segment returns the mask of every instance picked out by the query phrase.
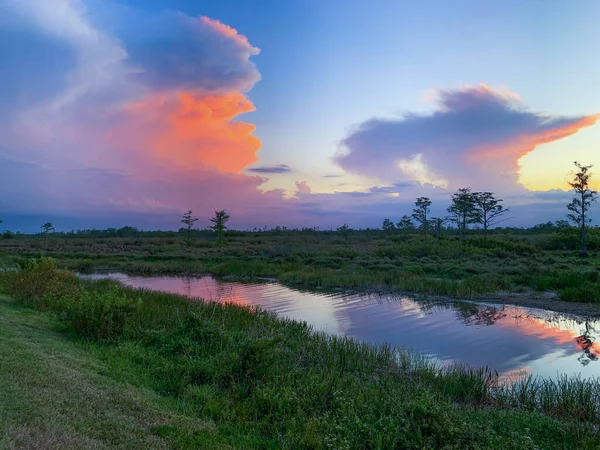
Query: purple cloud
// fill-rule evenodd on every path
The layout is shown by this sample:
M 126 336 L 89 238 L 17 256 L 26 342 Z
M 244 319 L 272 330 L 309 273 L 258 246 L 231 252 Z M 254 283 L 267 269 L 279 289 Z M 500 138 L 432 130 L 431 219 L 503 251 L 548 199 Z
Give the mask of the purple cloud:
M 484 85 L 456 90 L 443 90 L 438 92 L 438 109 L 430 115 L 406 114 L 398 119 L 372 119 L 363 123 L 341 142 L 346 151 L 335 158 L 336 163 L 345 170 L 385 181 L 416 180 L 455 189 L 467 184 L 477 188 L 491 189 L 515 186 L 517 180 L 518 160 L 541 144 L 552 142 L 574 134 L 582 128 L 594 125 L 600 118 L 600 114 L 570 118 L 544 115 L 530 111 L 521 106 L 517 95 L 508 91 L 496 91 Z
M 281 164 L 280 165 L 270 166 L 264 166 L 252 167 L 245 170 L 248 172 L 262 174 L 283 174 L 293 172 L 289 165 Z

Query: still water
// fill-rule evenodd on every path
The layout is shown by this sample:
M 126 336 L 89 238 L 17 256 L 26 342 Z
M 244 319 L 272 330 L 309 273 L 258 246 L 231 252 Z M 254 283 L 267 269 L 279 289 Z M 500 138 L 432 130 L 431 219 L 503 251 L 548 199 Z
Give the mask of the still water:
M 583 377 L 600 376 L 600 343 L 595 342 L 600 335 L 600 320 L 530 308 L 465 302 L 435 303 L 413 299 L 404 296 L 330 293 L 294 290 L 275 282 L 244 283 L 219 280 L 209 277 L 157 277 L 135 276 L 118 273 L 103 273 L 88 276 L 92 278 L 112 278 L 133 287 L 157 290 L 180 294 L 196 299 L 260 307 L 299 321 L 306 321 L 316 329 L 373 343 L 385 343 L 413 349 L 446 363 L 465 363 L 476 367 L 487 366 L 512 379 L 530 374 L 553 377 L 559 374 L 579 374 Z

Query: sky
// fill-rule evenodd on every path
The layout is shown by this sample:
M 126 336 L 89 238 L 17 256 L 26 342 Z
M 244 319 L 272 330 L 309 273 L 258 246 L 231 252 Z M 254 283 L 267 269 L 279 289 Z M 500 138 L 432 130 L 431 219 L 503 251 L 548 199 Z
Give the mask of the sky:
M 430 196 L 434 215 L 443 216 L 453 192 L 462 187 L 495 192 L 511 210 L 504 225 L 523 226 L 565 218 L 574 160 L 600 167 L 600 63 L 594 46 L 600 41 L 600 3 L 594 0 L 566 2 L 550 0 L 458 1 L 255 0 L 0 0 L 0 219 L 6 229 L 32 231 L 50 219 L 61 230 L 131 225 L 146 229 L 178 229 L 181 214 L 190 209 L 202 219 L 197 224 L 204 227 L 215 209 L 228 209 L 234 229 L 272 226 L 336 228 L 345 222 L 352 227 L 378 227 L 387 216 L 394 221 L 411 212 L 415 197 Z M 600 175 L 592 178 L 594 187 L 600 188 Z M 593 219 L 600 220 L 599 205 Z

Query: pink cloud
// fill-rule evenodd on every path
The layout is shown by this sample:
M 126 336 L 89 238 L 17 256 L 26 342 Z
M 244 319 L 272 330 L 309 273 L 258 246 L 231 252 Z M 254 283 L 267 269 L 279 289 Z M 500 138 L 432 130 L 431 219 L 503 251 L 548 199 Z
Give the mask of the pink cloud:
M 297 191 L 299 194 L 310 194 L 312 191 L 310 187 L 307 183 L 306 181 L 295 182 L 296 185 Z

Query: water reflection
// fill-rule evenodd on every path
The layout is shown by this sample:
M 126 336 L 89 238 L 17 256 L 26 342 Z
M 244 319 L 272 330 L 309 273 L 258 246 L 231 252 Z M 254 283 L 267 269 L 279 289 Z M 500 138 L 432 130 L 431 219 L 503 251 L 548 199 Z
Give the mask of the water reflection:
M 597 343 L 600 330 L 597 320 L 587 320 L 581 317 L 542 310 L 490 304 L 479 304 L 463 302 L 443 303 L 393 296 L 309 292 L 291 289 L 274 282 L 246 283 L 218 281 L 210 277 L 142 277 L 114 273 L 92 275 L 96 278 L 109 276 L 131 286 L 183 294 L 189 297 L 248 306 L 258 306 L 296 320 L 306 321 L 316 329 L 379 344 L 384 343 L 411 348 L 447 363 L 464 363 L 479 367 L 487 366 L 498 371 L 505 377 L 520 377 L 531 374 L 555 377 L 559 373 L 580 374 L 584 377 L 600 375 L 600 364 L 593 364 L 600 358 L 600 348 Z

